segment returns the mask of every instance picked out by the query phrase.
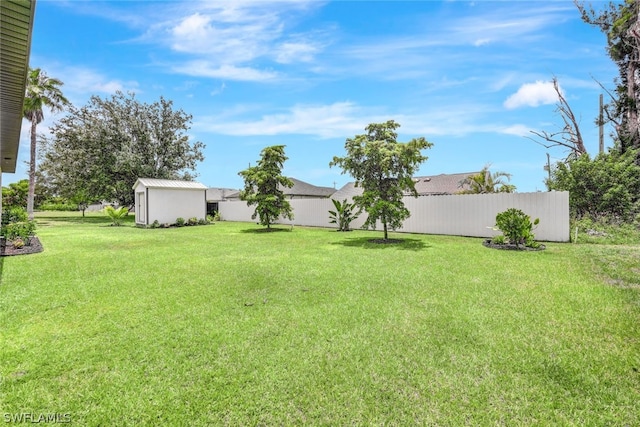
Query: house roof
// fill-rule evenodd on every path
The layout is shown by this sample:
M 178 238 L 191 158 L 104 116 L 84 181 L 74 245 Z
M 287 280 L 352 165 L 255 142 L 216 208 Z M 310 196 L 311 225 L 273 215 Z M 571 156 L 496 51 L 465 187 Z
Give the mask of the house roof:
M 363 191 L 361 187 L 356 187 L 354 182 L 349 182 L 335 192 L 330 198 L 340 201 L 344 199 L 348 199 L 358 195 L 362 194 Z
M 207 190 L 207 188 L 204 184 L 197 182 L 193 181 L 171 180 L 164 179 L 146 178 L 138 178 L 136 182 L 133 187 L 134 189 L 140 184 L 141 184 L 148 188 L 166 188 L 179 189 L 190 189 Z
M 467 173 L 443 174 L 432 176 L 415 177 L 414 180 L 416 190 L 419 195 L 445 195 L 458 193 L 466 188 L 466 187 L 461 186 L 461 182 L 469 176 L 478 174 L 480 172 L 469 172 Z
M 461 186 L 461 182 L 470 175 L 474 175 L 480 172 L 471 172 L 467 173 L 445 174 L 426 176 L 414 177 L 415 188 L 419 196 L 438 195 L 445 195 L 456 194 L 465 189 L 466 187 Z M 349 182 L 333 194 L 332 198 L 339 200 L 350 198 L 354 196 L 362 194 L 363 191 L 361 187 L 356 187 L 354 182 Z
M 336 192 L 336 189 L 329 187 L 316 186 L 295 178 L 289 177 L 289 179 L 295 184 L 290 188 L 284 187 L 280 187 L 284 194 L 292 197 L 299 196 L 323 198 L 324 197 L 329 197 Z M 236 190 L 235 192 L 226 194 L 226 198 L 239 198 L 240 191 Z
M 239 189 L 221 188 L 207 188 L 206 199 L 209 201 L 217 201 L 226 199 L 230 195 L 239 194 Z
M 294 184 L 292 188 L 283 188 L 284 194 L 292 196 L 305 196 L 324 197 L 328 197 L 337 191 L 335 188 L 329 187 L 316 186 L 297 179 L 290 177 Z
M 23 107 L 28 69 L 36 0 L 1 0 L 0 6 L 0 165 L 2 172 L 15 173 L 23 115 Z

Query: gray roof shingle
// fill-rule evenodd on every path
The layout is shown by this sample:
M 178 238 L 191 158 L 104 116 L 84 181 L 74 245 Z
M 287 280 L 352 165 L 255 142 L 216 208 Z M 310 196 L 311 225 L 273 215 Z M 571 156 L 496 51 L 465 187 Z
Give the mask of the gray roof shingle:
M 470 172 L 468 173 L 444 174 L 429 176 L 424 176 L 414 177 L 415 188 L 419 196 L 438 195 L 446 195 L 457 194 L 465 188 L 460 185 L 463 180 L 469 176 L 480 172 Z M 341 200 L 362 194 L 362 187 L 356 187 L 354 182 L 349 182 L 333 194 L 332 199 Z
M 335 188 L 329 187 L 316 186 L 295 178 L 289 177 L 294 184 L 291 188 L 281 188 L 284 194 L 291 197 L 301 196 L 306 197 L 314 197 L 323 198 L 330 197 L 336 190 Z M 238 198 L 241 191 L 237 190 L 233 193 L 225 194 L 225 198 L 229 199 Z

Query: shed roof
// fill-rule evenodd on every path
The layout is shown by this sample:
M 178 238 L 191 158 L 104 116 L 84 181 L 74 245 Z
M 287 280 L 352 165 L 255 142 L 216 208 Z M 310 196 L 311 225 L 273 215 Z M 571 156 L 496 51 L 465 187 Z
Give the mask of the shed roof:
M 162 179 L 148 178 L 138 178 L 136 182 L 133 187 L 134 189 L 140 184 L 141 184 L 148 188 L 183 189 L 192 189 L 207 190 L 207 188 L 204 184 L 197 182 L 193 181 L 173 180 Z
M 23 114 L 23 107 L 28 69 L 36 0 L 1 0 L 0 5 L 0 27 L 1 31 L 0 44 L 0 141 L 0 166 L 3 172 L 15 172 Z

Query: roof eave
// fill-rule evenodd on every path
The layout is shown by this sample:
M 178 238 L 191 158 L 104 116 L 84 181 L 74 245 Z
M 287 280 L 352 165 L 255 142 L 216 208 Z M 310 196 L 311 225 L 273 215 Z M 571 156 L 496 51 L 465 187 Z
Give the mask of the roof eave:
M 17 162 L 23 116 L 23 107 L 29 63 L 34 19 L 35 15 L 36 0 L 1 0 L 0 5 L 0 18 L 2 33 L 0 40 L 0 166 L 1 172 L 15 173 Z

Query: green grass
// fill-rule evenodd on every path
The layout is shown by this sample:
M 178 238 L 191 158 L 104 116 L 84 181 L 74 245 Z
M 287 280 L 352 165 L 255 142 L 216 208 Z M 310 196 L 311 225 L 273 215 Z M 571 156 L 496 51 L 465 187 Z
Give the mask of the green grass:
M 221 222 L 208 226 L 147 230 L 131 226 L 109 227 L 107 218 L 40 214 L 38 234 L 45 248 L 44 253 L 0 259 L 0 413 L 68 413 L 76 425 L 456 425 L 634 425 L 640 417 L 640 302 L 638 283 L 640 247 L 548 243 L 545 252 L 498 251 L 483 247 L 479 238 L 393 234 L 403 245 L 381 245 L 368 242 L 382 233 L 359 231 L 343 233 L 318 228 L 284 227 L 282 232 L 264 233 L 254 224 Z

